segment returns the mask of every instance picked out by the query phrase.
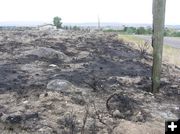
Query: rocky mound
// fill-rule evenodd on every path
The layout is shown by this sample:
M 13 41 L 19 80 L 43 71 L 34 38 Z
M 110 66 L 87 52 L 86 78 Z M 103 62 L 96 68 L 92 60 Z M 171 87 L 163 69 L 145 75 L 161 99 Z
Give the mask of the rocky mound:
M 36 56 L 38 58 L 51 59 L 55 59 L 63 61 L 68 61 L 69 59 L 69 57 L 62 52 L 54 50 L 55 49 L 43 47 L 39 47 L 37 48 L 36 48 L 32 50 L 30 50 L 23 52 L 23 55 L 28 56 Z

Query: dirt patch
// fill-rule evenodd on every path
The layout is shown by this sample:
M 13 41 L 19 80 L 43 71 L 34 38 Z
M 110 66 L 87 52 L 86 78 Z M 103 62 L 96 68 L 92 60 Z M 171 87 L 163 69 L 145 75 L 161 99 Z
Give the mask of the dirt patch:
M 180 117 L 179 107 L 180 75 L 180 70 L 178 67 L 166 64 L 163 65 L 162 76 L 162 83 L 160 93 L 154 95 L 148 92 L 151 86 L 151 69 L 152 57 L 148 54 L 144 54 L 143 58 L 141 53 L 130 45 L 126 44 L 118 40 L 117 35 L 113 33 L 72 31 L 40 31 L 35 29 L 19 31 L 12 31 L 8 30 L 0 31 L 2 36 L 0 46 L 0 114 L 0 133 L 52 133 L 57 134 L 94 133 L 120 133 L 127 134 L 132 132 L 141 133 L 151 133 L 156 131 L 159 133 L 164 133 L 164 128 L 163 124 L 166 119 L 176 118 Z M 124 127 L 129 124 L 133 127 Z M 153 131 L 149 130 L 153 127 Z

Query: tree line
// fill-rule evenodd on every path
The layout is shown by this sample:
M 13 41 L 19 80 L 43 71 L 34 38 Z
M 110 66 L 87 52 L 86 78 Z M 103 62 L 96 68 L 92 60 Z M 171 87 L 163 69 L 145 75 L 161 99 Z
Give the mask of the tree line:
M 143 27 L 126 27 L 126 26 L 122 29 L 124 30 L 121 30 L 122 33 L 131 34 L 144 35 L 148 35 L 152 34 L 152 28 L 151 27 L 147 28 Z M 164 30 L 164 36 L 175 37 L 180 37 L 180 31 L 177 30 L 172 28 L 167 28 L 167 26 Z M 111 31 L 110 29 L 109 31 Z M 120 31 L 119 29 L 118 31 Z

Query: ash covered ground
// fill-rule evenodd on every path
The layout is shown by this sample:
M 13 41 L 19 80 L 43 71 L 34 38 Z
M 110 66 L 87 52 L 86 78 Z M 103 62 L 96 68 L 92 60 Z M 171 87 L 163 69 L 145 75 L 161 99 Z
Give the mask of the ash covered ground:
M 160 93 L 154 95 L 149 92 L 151 88 L 151 79 L 152 57 L 149 53 L 143 54 L 131 44 L 126 43 L 119 39 L 117 34 L 113 33 L 106 33 L 99 31 L 74 31 L 52 30 L 24 29 L 19 30 L 1 30 L 0 33 L 0 133 L 6 134 L 11 133 L 39 133 L 48 134 L 52 133 L 57 134 L 74 134 L 78 133 L 85 134 L 146 134 L 163 134 L 165 130 L 165 120 L 170 119 L 175 119 L 180 118 L 180 112 L 179 108 L 180 100 L 180 69 L 178 66 L 163 63 L 161 85 Z

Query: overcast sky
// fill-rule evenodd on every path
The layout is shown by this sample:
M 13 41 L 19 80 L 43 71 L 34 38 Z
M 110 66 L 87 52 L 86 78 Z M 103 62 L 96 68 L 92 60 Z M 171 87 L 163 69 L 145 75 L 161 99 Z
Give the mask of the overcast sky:
M 79 23 L 80 22 L 97 22 L 98 15 L 102 23 L 103 22 L 108 22 L 131 23 L 152 23 L 152 0 L 0 0 L 0 22 L 11 21 L 38 21 L 51 22 L 53 17 L 57 16 L 61 17 L 63 22 Z M 180 9 L 180 0 L 167 0 L 166 11 L 166 24 L 180 24 L 180 15 L 179 17 Z

